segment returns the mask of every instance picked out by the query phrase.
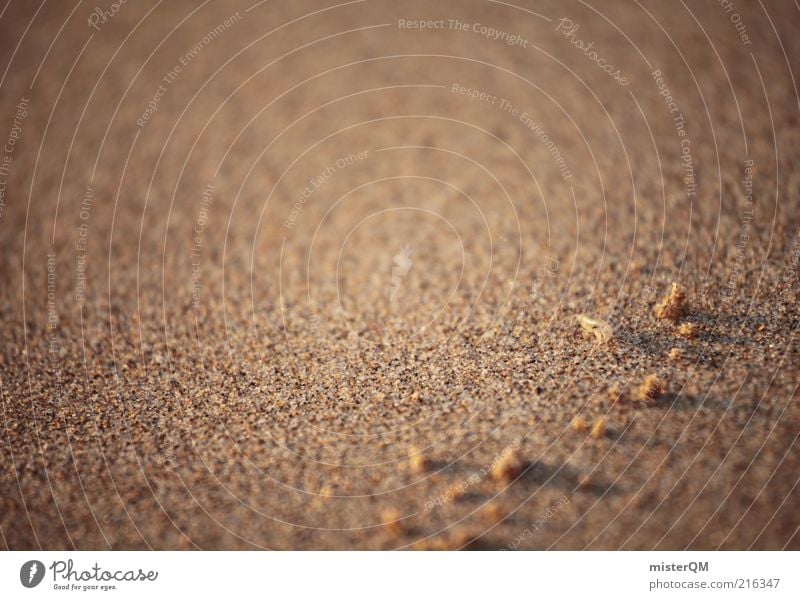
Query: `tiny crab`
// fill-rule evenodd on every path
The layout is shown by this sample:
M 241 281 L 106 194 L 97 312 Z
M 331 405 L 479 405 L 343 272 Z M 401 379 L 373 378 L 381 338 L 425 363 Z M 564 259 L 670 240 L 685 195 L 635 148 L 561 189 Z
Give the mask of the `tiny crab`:
M 581 327 L 585 333 L 594 335 L 599 343 L 608 343 L 613 337 L 613 328 L 609 323 L 603 320 L 594 318 L 584 314 L 579 314 L 576 318 Z

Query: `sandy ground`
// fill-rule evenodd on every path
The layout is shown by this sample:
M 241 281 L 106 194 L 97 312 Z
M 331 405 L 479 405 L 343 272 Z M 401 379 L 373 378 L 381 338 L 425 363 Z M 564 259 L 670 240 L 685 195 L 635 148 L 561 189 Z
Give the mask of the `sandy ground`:
M 1 546 L 12 549 L 267 548 L 798 549 L 800 482 L 797 315 L 800 206 L 798 79 L 800 8 L 793 2 L 455 2 L 145 2 L 134 3 L 4 2 L 1 10 L 0 180 L 0 395 L 2 399 Z M 657 319 L 654 310 L 674 281 L 685 293 L 685 310 L 674 319 Z M 606 320 L 614 330 L 610 342 L 581 333 L 576 314 Z M 639 388 L 650 374 L 661 380 L 661 391 L 639 402 Z

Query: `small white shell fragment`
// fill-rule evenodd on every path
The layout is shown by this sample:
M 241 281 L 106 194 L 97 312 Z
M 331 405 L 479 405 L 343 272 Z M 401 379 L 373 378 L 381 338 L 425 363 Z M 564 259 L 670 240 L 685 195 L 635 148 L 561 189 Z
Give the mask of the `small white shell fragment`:
M 585 333 L 594 335 L 599 343 L 608 343 L 613 337 L 613 329 L 609 323 L 603 320 L 594 318 L 584 314 L 579 314 L 576 318 L 581 327 Z

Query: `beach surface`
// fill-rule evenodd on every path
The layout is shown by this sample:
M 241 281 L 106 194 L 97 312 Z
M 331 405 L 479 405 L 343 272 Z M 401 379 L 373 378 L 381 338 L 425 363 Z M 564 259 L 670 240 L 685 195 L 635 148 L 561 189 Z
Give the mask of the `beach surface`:
M 9 549 L 800 549 L 799 397 L 800 129 L 800 8 L 793 2 L 389 2 L 158 2 L 9 3 L 0 8 L 0 399 L 0 546 Z

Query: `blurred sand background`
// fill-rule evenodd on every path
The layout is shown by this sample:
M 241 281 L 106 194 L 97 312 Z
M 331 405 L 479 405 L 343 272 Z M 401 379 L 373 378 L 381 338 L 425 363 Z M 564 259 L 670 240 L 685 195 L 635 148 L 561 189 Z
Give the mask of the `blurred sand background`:
M 800 204 L 798 68 L 800 9 L 794 2 L 390 2 L 389 1 L 145 2 L 4 2 L 0 8 L 0 130 L 3 203 L 0 224 L 0 392 L 1 402 L 0 540 L 7 549 L 450 548 L 799 549 L 798 368 L 797 317 Z M 654 308 L 674 281 L 685 290 L 689 311 L 676 322 L 654 317 Z M 582 334 L 574 316 L 582 313 L 610 322 L 615 339 L 603 344 Z M 658 398 L 637 403 L 636 391 L 649 374 L 664 382 Z M 419 30 L 405 24 L 420 19 L 438 28 Z

